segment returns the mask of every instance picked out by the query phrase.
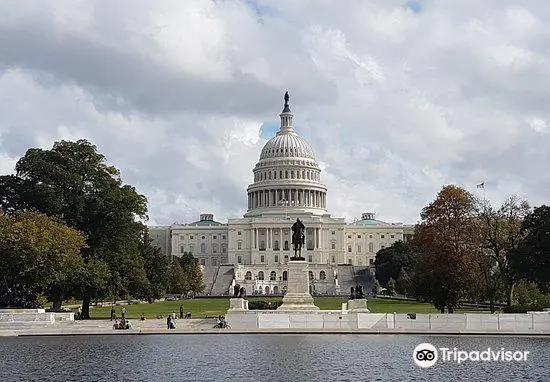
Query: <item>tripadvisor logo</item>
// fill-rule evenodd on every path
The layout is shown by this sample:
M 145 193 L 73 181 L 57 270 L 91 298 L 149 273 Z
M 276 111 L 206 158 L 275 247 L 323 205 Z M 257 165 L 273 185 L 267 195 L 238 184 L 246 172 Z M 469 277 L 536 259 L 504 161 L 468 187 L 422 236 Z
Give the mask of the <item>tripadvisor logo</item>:
M 473 351 L 465 351 L 454 348 L 437 348 L 431 344 L 427 343 L 417 345 L 413 352 L 413 359 L 416 364 L 423 368 L 428 368 L 434 365 L 439 359 L 444 362 L 455 362 L 459 364 L 466 361 L 480 361 L 485 362 L 489 361 L 502 362 L 513 362 L 511 361 L 522 362 L 527 361 L 529 351 L 513 351 L 502 348 L 498 350 L 487 349 L 482 351 L 477 350 Z

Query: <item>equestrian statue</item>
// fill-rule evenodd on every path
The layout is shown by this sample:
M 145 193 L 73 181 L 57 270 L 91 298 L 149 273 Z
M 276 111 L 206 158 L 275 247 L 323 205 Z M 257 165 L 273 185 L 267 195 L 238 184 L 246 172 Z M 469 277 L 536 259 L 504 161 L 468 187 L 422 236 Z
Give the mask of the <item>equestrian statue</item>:
M 305 244 L 305 227 L 298 217 L 296 221 L 292 226 L 292 242 L 294 250 L 294 255 L 290 260 L 305 260 L 301 255 L 301 249 L 303 244 Z

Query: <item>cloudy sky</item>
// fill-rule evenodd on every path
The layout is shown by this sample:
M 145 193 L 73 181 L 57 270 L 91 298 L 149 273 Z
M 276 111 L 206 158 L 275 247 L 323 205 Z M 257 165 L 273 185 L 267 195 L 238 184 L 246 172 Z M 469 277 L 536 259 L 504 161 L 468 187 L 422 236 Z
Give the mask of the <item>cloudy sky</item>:
M 550 186 L 550 45 L 550 2 L 546 0 L 246 0 L 242 1 L 176 0 L 80 0 L 0 0 L 0 173 L 12 173 L 15 162 L 30 147 L 51 148 L 55 140 L 87 138 L 122 172 L 123 181 L 135 185 L 149 200 L 150 224 L 195 221 L 200 212 L 212 212 L 219 221 L 241 216 L 246 208 L 246 190 L 261 149 L 278 126 L 284 90 L 290 90 L 295 129 L 313 145 L 323 170 L 322 179 L 328 188 L 328 207 L 333 216 L 353 219 L 365 211 L 374 211 L 381 220 L 415 223 L 422 207 L 429 203 L 444 184 L 456 183 L 480 195 L 475 185 L 485 181 L 487 198 L 496 203 L 513 192 L 537 205 L 547 203 Z

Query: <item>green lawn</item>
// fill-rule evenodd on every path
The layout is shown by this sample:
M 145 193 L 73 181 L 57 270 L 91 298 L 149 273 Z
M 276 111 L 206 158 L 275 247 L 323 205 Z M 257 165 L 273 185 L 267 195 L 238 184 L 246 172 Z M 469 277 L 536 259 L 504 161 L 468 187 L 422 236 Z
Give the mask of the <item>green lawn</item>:
M 178 301 L 170 301 L 130 305 L 126 306 L 128 318 L 137 318 L 143 313 L 148 318 L 154 318 L 158 316 L 165 317 L 174 310 L 179 315 L 179 306 L 183 303 L 184 312 L 191 312 L 193 318 L 203 318 L 207 316 L 211 317 L 225 314 L 229 307 L 229 298 L 198 298 Z M 437 310 L 430 304 L 417 302 L 382 299 L 368 299 L 368 306 L 369 310 L 374 313 L 437 313 Z M 340 310 L 342 302 L 347 302 L 347 298 L 333 297 L 319 297 L 315 299 L 315 303 L 321 310 Z M 94 307 L 89 311 L 93 319 L 109 318 L 110 314 L 110 307 Z M 455 313 L 474 312 L 487 312 L 487 310 L 470 308 L 466 309 L 459 309 Z M 261 299 L 266 299 L 259 297 L 248 297 L 250 301 Z M 117 316 L 120 316 L 120 312 L 121 306 L 116 306 Z

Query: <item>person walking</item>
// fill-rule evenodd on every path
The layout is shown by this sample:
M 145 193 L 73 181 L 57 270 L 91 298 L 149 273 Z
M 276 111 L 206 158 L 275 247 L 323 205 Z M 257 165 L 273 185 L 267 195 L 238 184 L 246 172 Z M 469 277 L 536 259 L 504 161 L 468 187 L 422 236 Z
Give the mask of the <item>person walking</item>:
M 121 310 L 121 315 L 122 319 L 125 319 L 126 312 L 126 308 L 124 307 L 122 307 Z
M 184 311 L 183 306 L 184 305 L 180 304 L 179 311 L 179 317 L 180 319 L 184 319 Z
M 116 315 L 116 311 L 114 306 L 112 306 L 110 313 L 110 321 L 113 321 L 115 319 Z

